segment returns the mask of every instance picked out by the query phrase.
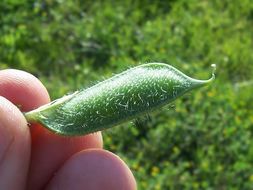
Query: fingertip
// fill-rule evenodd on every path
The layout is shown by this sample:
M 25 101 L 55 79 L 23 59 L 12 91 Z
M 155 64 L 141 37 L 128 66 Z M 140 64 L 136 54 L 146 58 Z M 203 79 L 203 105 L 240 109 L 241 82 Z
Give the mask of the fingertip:
M 27 173 L 28 171 L 30 155 L 30 135 L 28 127 L 25 119 L 23 115 L 16 106 L 3 97 L 0 96 L 0 174 L 1 178 L 0 179 L 0 187 L 4 189 L 16 189 L 21 188 L 25 186 Z M 12 180 L 15 179 L 15 182 Z
M 103 142 L 101 132 L 79 137 L 66 137 L 57 135 L 45 129 L 41 126 L 36 126 L 36 129 L 32 127 L 31 130 L 32 134 L 33 148 L 33 152 L 31 158 L 31 165 L 29 174 L 28 189 L 40 189 L 45 186 L 52 177 L 54 175 L 55 171 L 59 170 L 66 161 L 73 155 L 85 149 L 97 148 L 98 149 L 103 147 Z M 40 165 L 37 164 L 40 163 Z
M 44 86 L 36 77 L 31 74 L 24 71 L 12 69 L 7 69 L 5 70 L 1 70 L 0 73 L 0 95 L 7 98 L 9 100 L 13 103 L 17 105 L 21 105 L 22 107 L 21 106 L 22 111 L 29 111 L 49 102 L 50 100 L 49 94 Z
M 23 135 L 26 135 L 26 137 L 29 133 L 29 129 L 27 125 L 27 122 L 24 116 L 17 107 L 10 102 L 10 101 L 5 98 L 1 96 L 0 97 L 0 121 L 1 130 L 9 131 L 8 132 L 8 134 L 13 136 L 17 136 L 14 138 L 19 138 L 19 136 L 23 137 Z
M 78 153 L 68 160 L 64 166 L 57 172 L 47 188 L 48 190 L 52 190 L 57 188 L 62 190 L 73 189 L 77 190 L 81 189 L 94 190 L 106 189 L 115 190 L 121 189 L 122 190 L 136 190 L 136 182 L 133 175 L 130 170 L 124 162 L 117 156 L 107 151 L 100 149 L 90 149 Z

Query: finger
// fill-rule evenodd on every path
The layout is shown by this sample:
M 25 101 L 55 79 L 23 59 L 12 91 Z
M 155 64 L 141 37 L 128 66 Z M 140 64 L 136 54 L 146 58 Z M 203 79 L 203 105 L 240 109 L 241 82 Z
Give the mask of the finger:
M 63 166 L 55 175 L 46 189 L 49 190 L 54 190 L 58 189 L 65 190 L 84 190 L 99 190 L 103 189 L 114 190 L 136 190 L 136 183 L 134 178 L 131 172 L 124 162 L 120 158 L 113 154 L 107 151 L 99 149 L 91 149 L 93 150 L 88 150 L 78 153 L 69 159 Z
M 52 177 L 56 171 L 60 168 L 65 161 L 75 153 L 85 149 L 92 148 L 102 148 L 102 138 L 101 133 L 98 133 L 81 137 L 67 137 L 57 136 L 48 131 L 42 132 L 44 133 L 37 134 L 37 137 L 33 137 L 33 147 L 31 167 L 30 171 L 28 187 L 29 190 L 40 189 L 45 186 Z M 43 128 L 39 130 L 44 130 Z
M 0 96 L 0 189 L 13 189 L 20 190 L 25 189 L 26 181 L 29 166 L 30 154 L 30 135 L 28 127 L 25 119 L 23 115 L 18 109 L 18 108 L 6 99 Z
M 20 106 L 22 111 L 28 111 L 36 108 L 40 106 L 41 105 L 48 103 L 50 99 L 46 89 L 37 78 L 30 74 L 23 71 L 16 70 L 12 69 L 8 69 L 6 70 L 1 70 L 0 73 L 0 95 L 7 98 L 9 100 L 14 104 Z
M 59 136 L 53 134 L 39 125 L 32 125 L 31 128 L 32 144 L 31 163 L 29 175 L 28 179 L 28 189 L 39 189 L 49 181 L 55 170 L 57 170 L 61 165 L 67 159 L 75 153 L 87 148 L 102 148 L 102 140 L 101 133 L 97 133 L 93 135 L 89 135 L 84 137 L 76 138 L 72 139 Z M 26 72 L 15 70 L 8 69 L 0 71 L 0 95 L 4 96 L 15 104 L 21 105 L 23 111 L 28 111 L 38 107 L 49 102 L 50 101 L 49 96 L 46 89 L 38 79 L 32 75 Z

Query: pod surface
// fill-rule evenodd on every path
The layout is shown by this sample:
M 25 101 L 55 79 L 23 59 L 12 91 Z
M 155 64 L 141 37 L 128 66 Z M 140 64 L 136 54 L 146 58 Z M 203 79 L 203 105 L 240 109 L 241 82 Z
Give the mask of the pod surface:
M 76 135 L 83 135 L 115 126 L 125 121 L 130 120 L 142 114 L 165 105 L 171 102 L 185 93 L 190 90 L 205 85 L 214 79 L 214 74 L 210 80 L 198 80 L 188 77 L 180 71 L 169 65 L 162 63 L 148 63 L 127 70 L 87 89 L 79 91 L 71 95 L 66 96 L 36 110 L 26 113 L 25 115 L 28 121 L 38 122 L 49 129 L 59 134 L 71 136 Z

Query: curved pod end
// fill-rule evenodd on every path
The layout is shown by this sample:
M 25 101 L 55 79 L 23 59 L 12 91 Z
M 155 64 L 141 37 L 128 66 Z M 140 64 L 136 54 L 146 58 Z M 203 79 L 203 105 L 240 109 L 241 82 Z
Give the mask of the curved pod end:
M 215 80 L 215 74 L 216 68 L 216 64 L 211 64 L 212 69 L 212 73 L 211 78 L 210 78 L 206 80 L 202 80 L 192 79 L 193 85 L 192 89 L 195 88 L 201 87 L 209 84 Z

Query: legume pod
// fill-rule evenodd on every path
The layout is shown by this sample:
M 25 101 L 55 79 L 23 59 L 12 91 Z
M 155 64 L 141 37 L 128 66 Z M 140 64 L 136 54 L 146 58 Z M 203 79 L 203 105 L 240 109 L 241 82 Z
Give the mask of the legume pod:
M 206 85 L 215 79 L 214 72 L 209 80 L 197 80 L 187 76 L 172 66 L 162 63 L 148 63 L 132 68 L 110 78 L 91 87 L 63 97 L 54 101 L 35 110 L 25 113 L 24 114 L 28 122 L 37 122 L 55 133 L 68 136 L 72 136 L 83 135 L 102 130 L 112 127 L 121 123 L 132 119 L 140 115 L 161 107 L 171 102 L 185 93 L 191 90 Z

